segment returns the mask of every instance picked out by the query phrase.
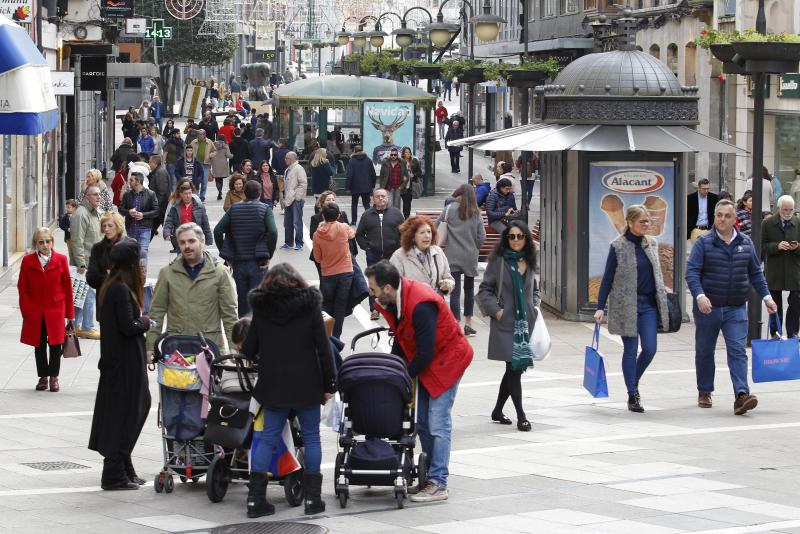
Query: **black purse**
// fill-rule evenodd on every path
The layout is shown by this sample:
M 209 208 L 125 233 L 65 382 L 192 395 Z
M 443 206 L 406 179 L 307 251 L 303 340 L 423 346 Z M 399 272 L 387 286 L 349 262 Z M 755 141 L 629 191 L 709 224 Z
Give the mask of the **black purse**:
M 665 326 L 662 324 L 659 313 L 659 332 L 664 333 L 674 333 L 680 330 L 682 319 L 682 313 L 678 296 L 678 294 L 671 292 L 666 293 L 668 312 L 668 320 L 669 324 Z
M 215 395 L 211 397 L 204 438 L 207 443 L 221 446 L 225 448 L 249 448 L 252 437 L 253 417 L 249 410 L 250 394 L 241 395 L 229 394 L 227 395 Z

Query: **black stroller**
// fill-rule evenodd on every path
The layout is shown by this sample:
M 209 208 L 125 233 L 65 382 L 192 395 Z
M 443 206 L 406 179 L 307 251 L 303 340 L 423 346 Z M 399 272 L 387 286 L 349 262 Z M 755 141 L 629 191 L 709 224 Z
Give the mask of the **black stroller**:
M 403 508 L 409 487 L 417 478 L 422 487 L 427 481 L 427 459 L 425 453 L 420 453 L 416 466 L 414 462 L 414 450 L 416 438 L 416 400 L 412 391 L 412 381 L 407 372 L 405 363 L 398 355 L 370 352 L 353 354 L 344 360 L 338 375 L 338 384 L 343 403 L 338 442 L 341 450 L 336 456 L 334 477 L 336 494 L 343 509 L 348 502 L 350 485 L 393 487 L 398 508 Z M 352 339 L 351 350 L 355 349 L 356 342 L 361 338 L 385 331 L 385 326 L 359 333 Z

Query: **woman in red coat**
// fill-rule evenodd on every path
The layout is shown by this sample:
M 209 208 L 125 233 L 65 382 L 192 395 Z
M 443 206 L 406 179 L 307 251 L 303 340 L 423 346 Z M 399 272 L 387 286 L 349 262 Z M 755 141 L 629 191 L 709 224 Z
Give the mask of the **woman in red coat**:
M 59 392 L 58 378 L 63 345 L 65 338 L 65 320 L 73 319 L 74 311 L 71 280 L 67 257 L 53 250 L 53 238 L 50 228 L 42 227 L 35 230 L 33 244 L 36 251 L 25 256 L 22 261 L 18 285 L 20 308 L 23 320 L 20 342 L 35 347 L 35 357 L 39 379 L 35 390 L 42 391 L 48 389 L 48 376 L 50 392 Z M 49 363 L 47 356 L 48 344 L 50 356 Z

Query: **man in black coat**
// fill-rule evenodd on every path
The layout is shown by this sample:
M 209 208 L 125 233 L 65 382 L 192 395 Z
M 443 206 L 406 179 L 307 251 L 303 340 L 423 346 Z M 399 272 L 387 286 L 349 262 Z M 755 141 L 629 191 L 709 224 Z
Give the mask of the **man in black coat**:
M 453 120 L 449 129 L 445 137 L 445 143 L 450 156 L 451 172 L 456 173 L 460 173 L 460 155 L 463 147 L 459 146 L 450 146 L 449 143 L 456 140 L 461 139 L 464 137 L 461 123 L 457 120 Z
M 231 163 L 231 167 L 235 173 L 241 168 L 242 162 L 246 159 L 250 159 L 250 150 L 248 141 L 241 136 L 242 132 L 240 128 L 235 128 L 234 131 L 233 138 L 230 143 L 229 148 L 233 156 Z
M 710 191 L 710 181 L 704 177 L 697 182 L 697 192 L 687 196 L 687 227 L 686 227 L 687 239 L 691 240 L 693 245 L 696 240 L 705 233 L 713 226 L 713 222 L 715 207 L 718 201 L 718 196 Z
M 153 221 L 151 238 L 158 234 L 158 229 L 163 223 L 166 210 L 168 206 L 168 202 L 171 191 L 169 173 L 163 164 L 161 156 L 151 156 L 148 162 L 150 168 L 149 181 L 149 188 L 155 194 L 158 201 L 159 210 L 158 215 Z
M 348 162 L 346 174 L 346 189 L 351 192 L 351 224 L 356 224 L 357 220 L 357 210 L 359 197 L 361 198 L 364 209 L 369 210 L 369 198 L 376 184 L 377 177 L 373 163 L 365 152 L 363 152 L 362 147 L 358 145 L 354 147 L 354 153 Z
M 269 150 L 270 146 L 266 139 L 263 138 L 264 131 L 260 128 L 256 130 L 254 139 L 249 142 L 250 159 L 252 160 L 253 166 L 256 172 L 260 172 L 260 165 L 262 161 L 269 160 Z

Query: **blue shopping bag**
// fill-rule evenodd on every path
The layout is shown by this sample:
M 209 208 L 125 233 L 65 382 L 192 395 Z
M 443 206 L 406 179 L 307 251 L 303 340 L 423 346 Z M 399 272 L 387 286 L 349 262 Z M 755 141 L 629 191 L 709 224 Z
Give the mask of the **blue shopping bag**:
M 752 378 L 754 383 L 764 382 L 794 380 L 800 379 L 800 344 L 796 338 L 776 340 L 752 340 Z M 778 335 L 782 335 L 780 317 L 775 314 Z
M 593 397 L 598 398 L 608 397 L 608 389 L 603 356 L 599 351 L 599 342 L 600 326 L 598 323 L 595 327 L 591 346 L 587 346 L 585 350 L 585 357 L 583 386 Z

